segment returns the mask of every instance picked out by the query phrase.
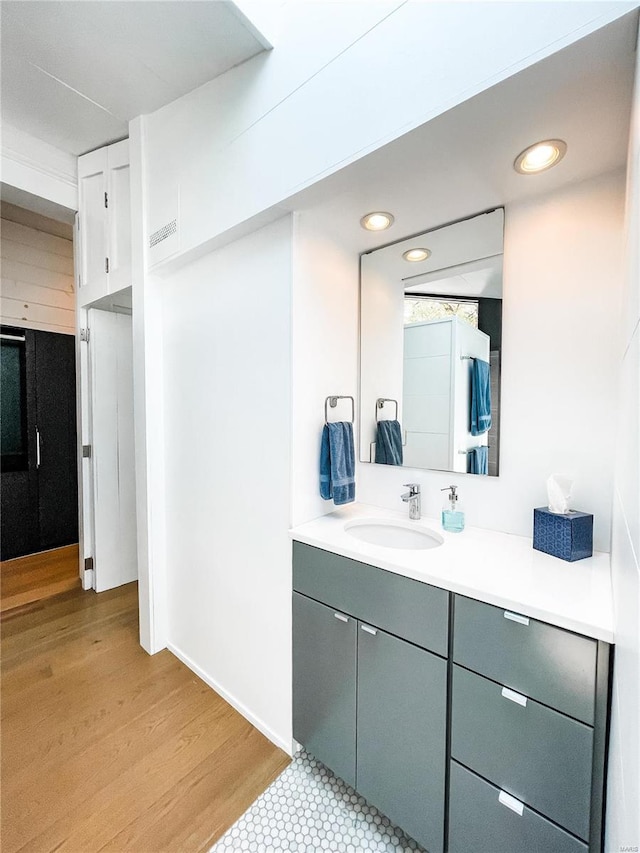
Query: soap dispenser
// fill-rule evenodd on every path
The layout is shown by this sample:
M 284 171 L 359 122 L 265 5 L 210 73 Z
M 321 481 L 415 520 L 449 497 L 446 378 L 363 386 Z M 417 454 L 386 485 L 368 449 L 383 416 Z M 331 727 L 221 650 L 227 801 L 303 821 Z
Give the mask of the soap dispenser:
M 448 492 L 442 509 L 441 520 L 443 529 L 450 532 L 461 532 L 464 528 L 465 523 L 464 518 L 464 514 L 459 505 L 456 485 L 452 485 L 440 491 Z

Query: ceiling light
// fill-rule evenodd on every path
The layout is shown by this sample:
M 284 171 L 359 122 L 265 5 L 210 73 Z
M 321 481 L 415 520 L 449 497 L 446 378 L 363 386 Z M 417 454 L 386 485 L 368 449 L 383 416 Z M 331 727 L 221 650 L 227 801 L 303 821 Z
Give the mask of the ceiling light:
M 418 262 L 423 261 L 427 259 L 431 256 L 431 250 L 424 248 L 413 248 L 403 253 L 402 257 L 409 262 Z
M 364 229 L 372 231 L 379 231 L 387 229 L 393 224 L 394 220 L 393 215 L 387 212 L 379 211 L 375 211 L 367 214 L 361 218 L 360 223 Z
M 518 156 L 514 162 L 514 169 L 521 174 L 534 174 L 547 170 L 559 162 L 564 156 L 568 147 L 564 141 L 557 139 L 552 139 L 539 142 L 527 148 Z

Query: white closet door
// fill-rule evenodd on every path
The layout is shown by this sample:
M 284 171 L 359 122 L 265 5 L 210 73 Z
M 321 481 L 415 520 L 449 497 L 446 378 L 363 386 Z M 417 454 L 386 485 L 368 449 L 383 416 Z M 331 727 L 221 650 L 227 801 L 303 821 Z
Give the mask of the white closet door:
M 107 151 L 103 148 L 78 158 L 79 202 L 79 218 L 80 262 L 78 299 L 81 307 L 107 294 L 107 273 L 106 262 L 108 254 L 107 245 L 108 240 L 107 211 L 105 204 L 105 195 L 107 191 Z
M 94 500 L 94 547 L 95 590 L 100 592 L 137 579 L 137 558 L 135 494 L 132 358 L 132 325 L 130 316 L 92 309 L 89 311 L 91 378 L 92 447 Z
M 131 221 L 129 151 L 129 140 L 124 140 L 108 147 L 107 152 L 108 187 L 109 269 L 108 283 L 109 293 L 114 293 L 131 285 Z

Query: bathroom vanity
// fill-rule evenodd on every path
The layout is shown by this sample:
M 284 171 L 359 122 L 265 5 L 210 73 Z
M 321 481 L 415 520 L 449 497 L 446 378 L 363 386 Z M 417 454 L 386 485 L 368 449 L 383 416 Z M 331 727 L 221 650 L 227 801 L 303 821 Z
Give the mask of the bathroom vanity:
M 443 546 L 426 550 L 386 548 L 357 541 L 347 530 L 360 515 L 393 517 L 393 513 L 355 505 L 293 530 L 293 737 L 431 853 L 542 851 L 569 853 L 601 851 L 612 631 L 608 554 L 581 561 L 583 572 L 532 549 L 528 539 L 472 529 L 459 536 L 443 533 Z M 536 578 L 548 587 L 535 594 Z M 435 529 L 435 522 L 416 522 Z

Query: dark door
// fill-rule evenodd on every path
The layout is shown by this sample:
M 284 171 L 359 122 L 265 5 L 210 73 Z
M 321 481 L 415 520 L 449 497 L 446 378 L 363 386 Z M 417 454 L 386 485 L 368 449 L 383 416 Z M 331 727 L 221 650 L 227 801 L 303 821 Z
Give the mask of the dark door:
M 1 330 L 1 455 L 0 492 L 1 512 L 0 559 L 4 560 L 78 542 L 75 385 L 75 342 L 72 336 L 3 326 Z
M 0 416 L 1 432 L 0 501 L 1 519 L 0 558 L 4 560 L 37 551 L 39 542 L 38 523 L 38 488 L 36 466 L 35 420 L 35 340 L 33 332 L 4 326 L 0 330 Z
M 75 338 L 69 335 L 36 331 L 35 351 L 36 413 L 39 442 L 38 489 L 39 493 L 38 504 L 40 551 L 78 542 L 78 517 L 76 439 L 75 348 Z

